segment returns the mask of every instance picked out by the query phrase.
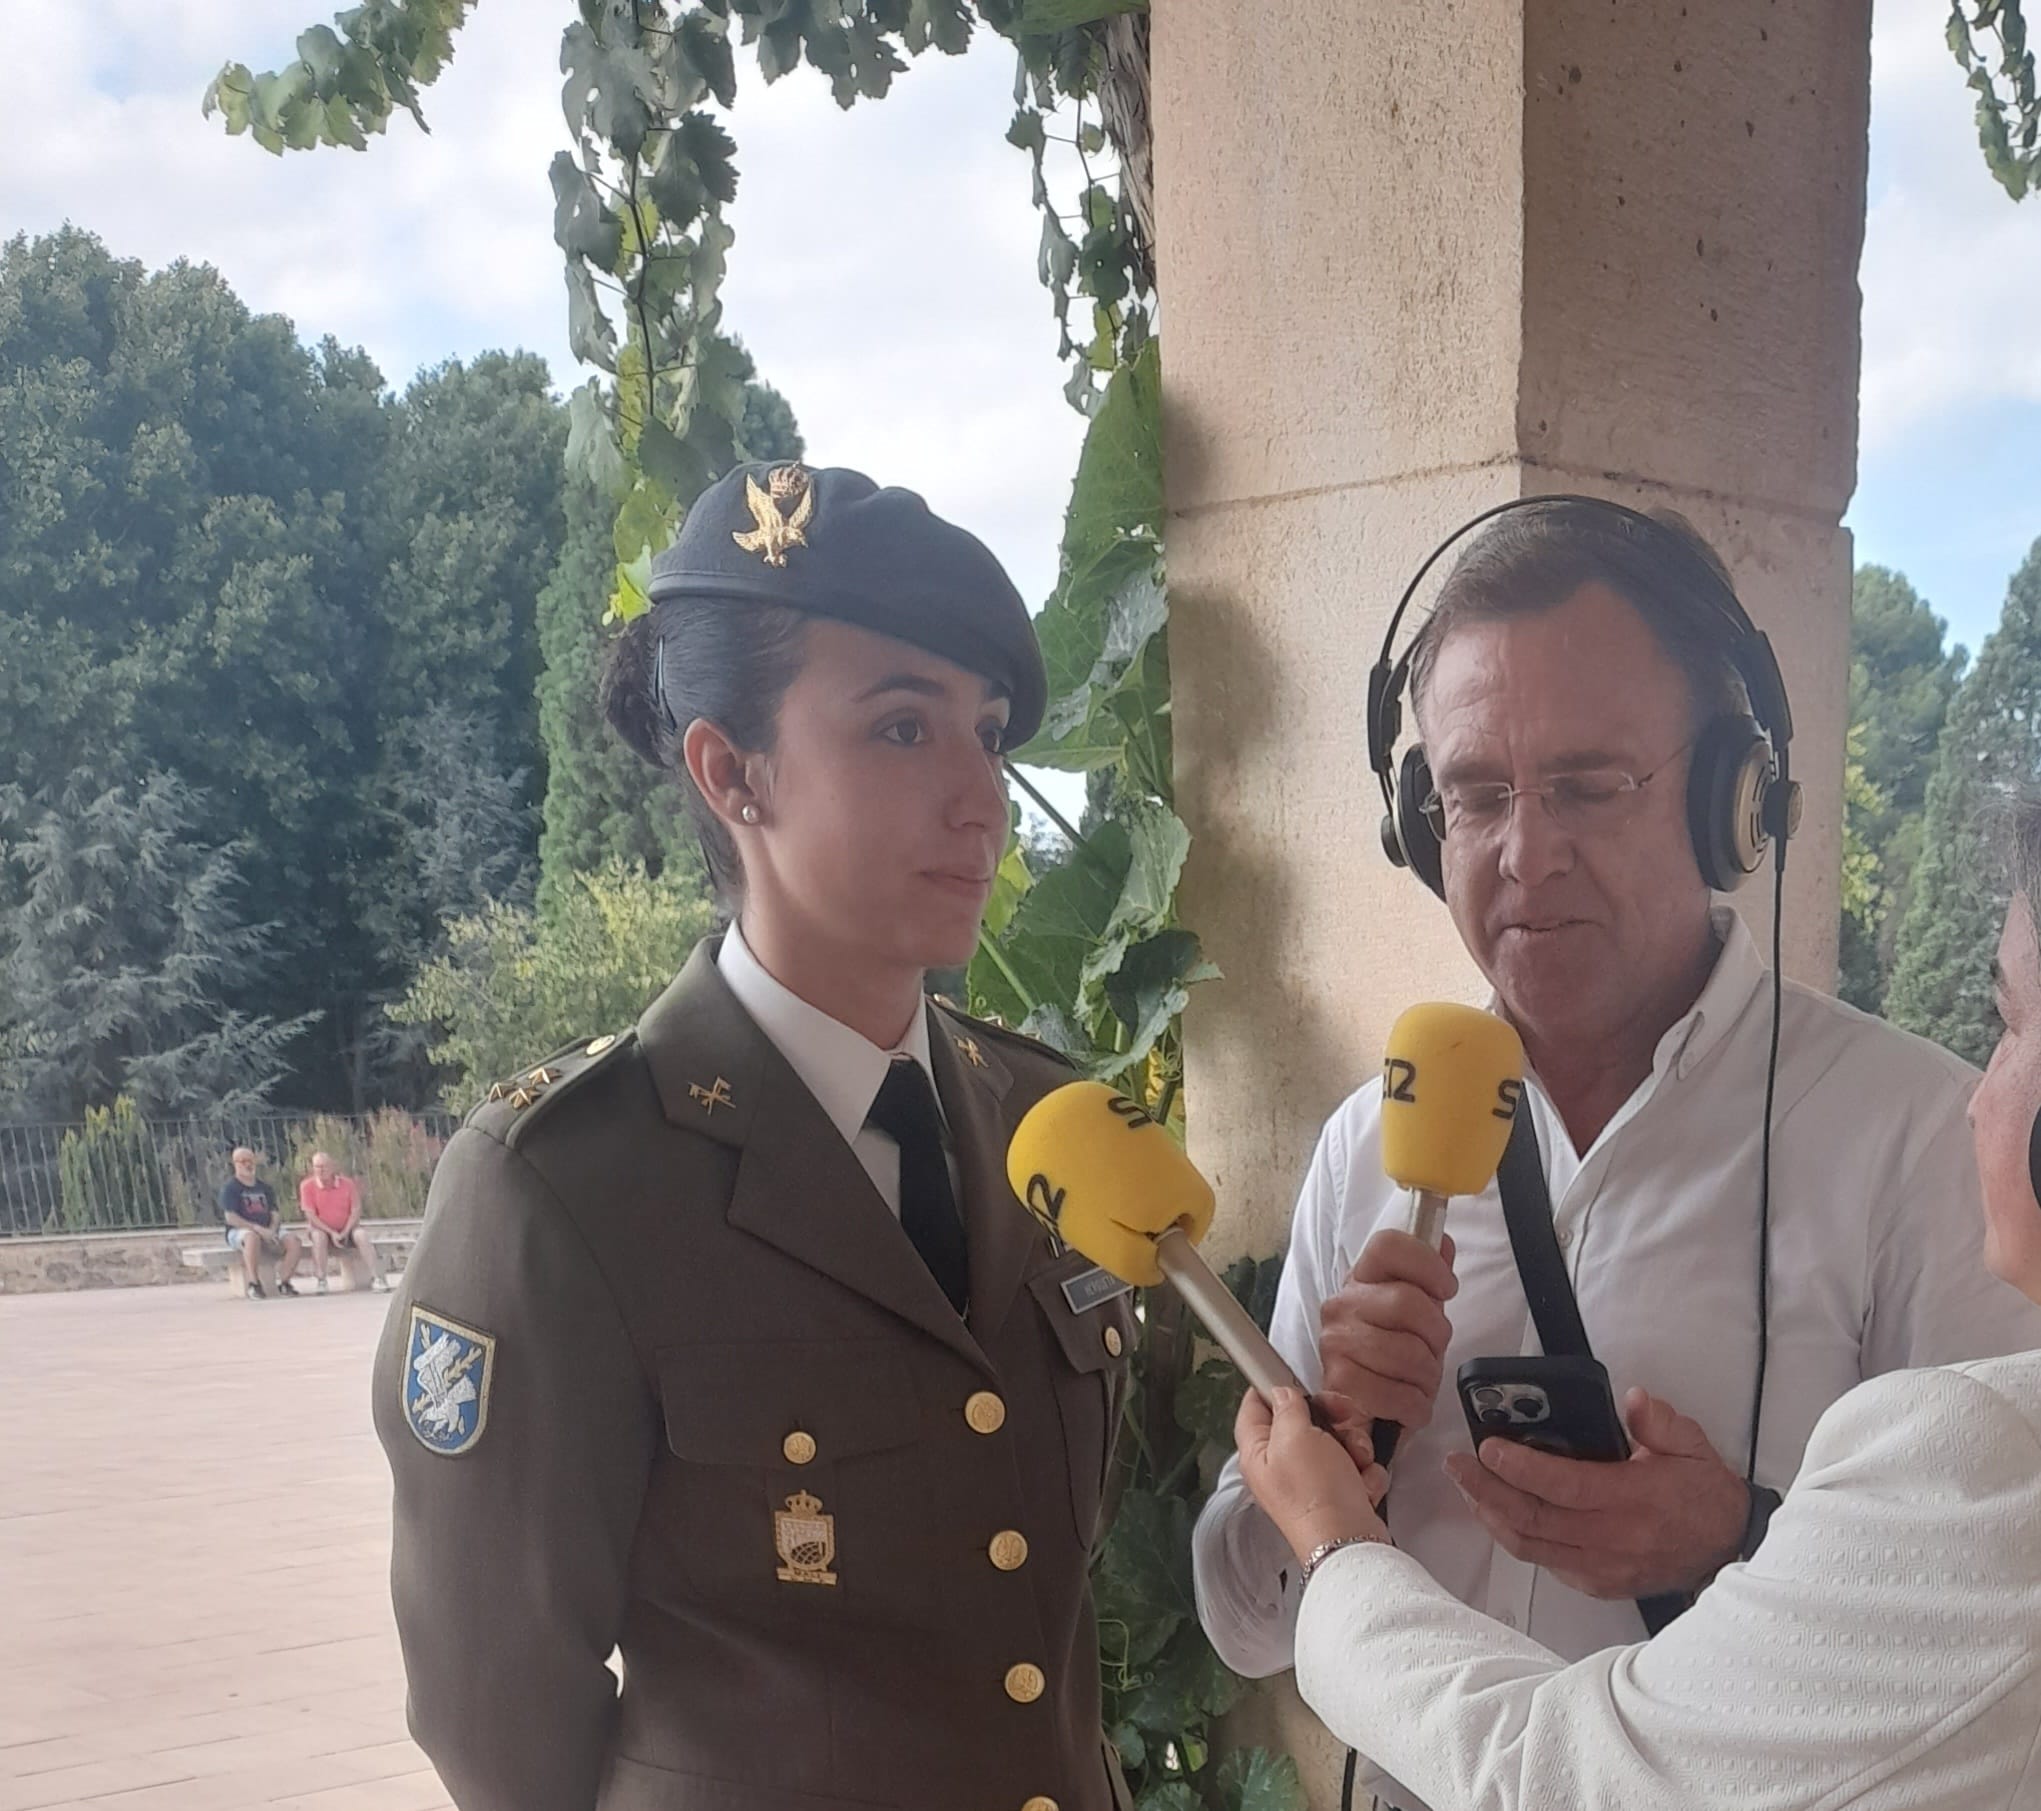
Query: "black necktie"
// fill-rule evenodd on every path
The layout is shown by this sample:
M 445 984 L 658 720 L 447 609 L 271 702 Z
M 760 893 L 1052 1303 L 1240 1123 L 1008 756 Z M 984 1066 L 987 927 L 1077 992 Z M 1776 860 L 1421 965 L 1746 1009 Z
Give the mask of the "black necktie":
M 868 1122 L 891 1137 L 900 1149 L 900 1224 L 939 1286 L 961 1316 L 968 1301 L 968 1269 L 964 1229 L 953 1194 L 943 1142 L 941 1119 L 933 1086 L 921 1065 L 911 1059 L 894 1061 L 868 1115 Z

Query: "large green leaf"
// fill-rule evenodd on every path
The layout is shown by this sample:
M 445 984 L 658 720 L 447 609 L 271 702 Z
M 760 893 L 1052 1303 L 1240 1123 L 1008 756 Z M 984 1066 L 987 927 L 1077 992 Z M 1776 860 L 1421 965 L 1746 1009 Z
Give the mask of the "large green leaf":
M 1218 977 L 1218 970 L 1202 958 L 1195 935 L 1177 928 L 1128 946 L 1105 981 L 1106 1002 L 1126 1030 L 1114 1053 L 1101 1059 L 1094 1071 L 1103 1079 L 1116 1079 L 1143 1062 L 1188 1002 L 1188 987 Z
M 1273 1756 L 1261 1750 L 1231 1752 L 1220 1763 L 1216 1778 L 1217 1802 L 1223 1811 L 1307 1811 L 1308 1802 L 1294 1758 L 1287 1756 Z
M 568 395 L 569 431 L 566 454 L 569 469 L 583 472 L 601 495 L 613 499 L 621 496 L 629 479 L 600 381 L 592 378 Z
M 1227 1267 L 1222 1276 L 1222 1282 L 1247 1311 L 1265 1335 L 1270 1329 L 1284 1263 L 1283 1257 L 1279 1255 L 1260 1259 L 1244 1256 Z
M 1193 1618 L 1178 1624 L 1170 1641 L 1150 1667 L 1144 1668 L 1128 1690 L 1113 1695 L 1114 1718 L 1129 1721 L 1153 1735 L 1176 1737 L 1228 1712 L 1237 1703 L 1245 1687 L 1218 1659 Z M 1188 1523 L 1184 1535 L 1188 1558 Z
M 564 265 L 569 299 L 568 333 L 570 348 L 578 358 L 614 372 L 616 363 L 616 340 L 614 327 L 605 314 L 593 274 L 587 262 L 577 255 L 569 254 Z
M 1246 1386 L 1241 1375 L 1230 1359 L 1218 1355 L 1207 1360 L 1177 1388 L 1173 1409 L 1177 1424 L 1202 1444 L 1231 1452 L 1233 1445 L 1233 1428 Z
M 1058 1004 L 1069 1010 L 1080 997 L 1084 968 L 1113 919 L 1133 856 L 1127 826 L 1108 820 L 1089 836 L 1072 859 L 1038 880 L 1016 911 L 999 946 L 1022 983 L 1037 1002 Z
M 1062 553 L 1065 573 L 1082 572 L 1118 542 L 1137 535 L 1160 542 L 1164 513 L 1160 434 L 1160 358 L 1158 344 L 1151 342 L 1132 365 L 1115 373 L 1087 433 L 1066 521 Z
M 1195 1618 L 1189 1563 L 1190 1507 L 1182 1497 L 1135 1489 L 1124 1495 L 1094 1570 L 1094 1590 L 1099 1616 L 1132 1625 L 1145 1624 L 1160 1618 Z
M 601 269 L 614 270 L 618 261 L 621 227 L 618 217 L 603 202 L 587 172 L 564 150 L 552 158 L 549 175 L 555 199 L 553 238 L 563 251 L 584 257 Z

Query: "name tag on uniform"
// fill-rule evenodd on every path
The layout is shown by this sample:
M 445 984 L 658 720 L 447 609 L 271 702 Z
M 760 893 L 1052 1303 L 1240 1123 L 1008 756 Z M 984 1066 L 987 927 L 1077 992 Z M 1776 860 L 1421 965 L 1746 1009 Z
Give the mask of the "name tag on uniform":
M 1094 1266 L 1064 1281 L 1061 1288 L 1073 1313 L 1088 1312 L 1131 1292 L 1132 1285 L 1113 1275 L 1102 1267 Z

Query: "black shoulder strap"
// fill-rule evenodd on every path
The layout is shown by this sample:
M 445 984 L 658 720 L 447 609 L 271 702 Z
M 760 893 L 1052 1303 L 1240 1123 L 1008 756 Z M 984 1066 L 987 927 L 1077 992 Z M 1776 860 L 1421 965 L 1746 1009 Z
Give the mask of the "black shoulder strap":
M 1541 1153 L 1529 1106 L 1520 1100 L 1498 1175 L 1498 1189 L 1517 1267 L 1545 1355 L 1594 1357 L 1552 1223 L 1552 1211 Z M 1637 1605 L 1649 1633 L 1655 1636 L 1692 1604 L 1692 1597 L 1681 1592 L 1637 1599 Z
M 1498 1188 L 1514 1256 L 1544 1352 L 1549 1356 L 1594 1357 L 1552 1224 L 1552 1211 L 1540 1147 L 1529 1108 L 1520 1101 L 1498 1174 Z

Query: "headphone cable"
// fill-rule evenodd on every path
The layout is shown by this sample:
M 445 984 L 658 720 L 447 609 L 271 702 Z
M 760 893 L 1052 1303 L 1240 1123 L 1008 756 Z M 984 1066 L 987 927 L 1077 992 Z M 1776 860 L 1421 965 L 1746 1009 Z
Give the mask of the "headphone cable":
M 1758 1313 L 1757 1363 L 1752 1405 L 1746 1480 L 1755 1484 L 1768 1357 L 1771 1178 L 1774 1112 L 1780 1048 L 1783 986 L 1782 967 L 1782 932 L 1785 867 L 1785 838 L 1776 843 L 1772 936 L 1771 1021 L 1762 1134 L 1761 1155 L 1757 1309 Z

